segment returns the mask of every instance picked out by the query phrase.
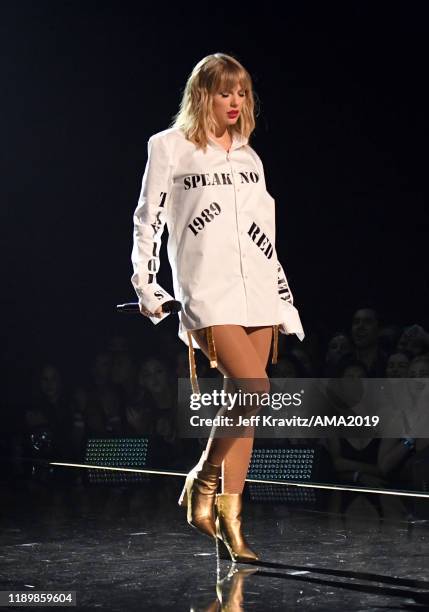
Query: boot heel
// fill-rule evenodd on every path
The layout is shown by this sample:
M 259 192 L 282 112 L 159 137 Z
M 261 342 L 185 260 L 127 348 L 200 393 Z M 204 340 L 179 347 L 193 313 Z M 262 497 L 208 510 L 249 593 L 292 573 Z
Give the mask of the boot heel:
M 216 539 L 216 546 L 217 556 L 219 559 L 228 560 L 234 560 L 231 556 L 228 549 L 223 541 L 218 537 Z
M 222 543 L 228 552 L 230 558 L 235 562 L 252 563 L 259 560 L 258 555 L 250 549 L 244 536 L 242 530 L 242 519 L 241 515 L 242 507 L 242 495 L 233 493 L 216 494 L 216 525 L 217 547 L 220 558 L 229 558 L 222 556 L 226 554 L 221 544 Z
M 185 484 L 182 491 L 178 501 L 178 505 L 182 507 L 187 507 L 187 491 L 186 482 Z

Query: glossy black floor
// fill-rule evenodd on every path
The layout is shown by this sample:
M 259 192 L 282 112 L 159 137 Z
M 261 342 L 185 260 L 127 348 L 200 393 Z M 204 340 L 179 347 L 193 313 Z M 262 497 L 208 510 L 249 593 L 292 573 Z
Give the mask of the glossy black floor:
M 164 475 L 146 476 L 22 463 L 10 465 L 3 461 L 1 478 L 2 534 L 0 591 L 76 590 L 77 609 L 210 611 L 221 610 L 429 610 L 429 500 L 405 497 L 247 484 L 244 508 L 244 530 L 249 541 L 263 560 L 255 566 L 218 561 L 211 541 L 187 525 L 183 511 L 176 502 L 184 478 Z

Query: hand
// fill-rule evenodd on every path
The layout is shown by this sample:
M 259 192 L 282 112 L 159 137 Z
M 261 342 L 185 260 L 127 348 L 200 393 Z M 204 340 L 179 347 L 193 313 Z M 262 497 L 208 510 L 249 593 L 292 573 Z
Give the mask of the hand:
M 162 305 L 160 306 L 152 313 L 149 311 L 140 303 L 139 307 L 140 311 L 140 313 L 147 317 L 154 316 L 161 318 L 163 313 L 162 309 Z
M 131 426 L 135 429 L 138 430 L 140 425 L 141 415 L 139 411 L 135 408 L 129 405 L 126 409 L 126 419 Z

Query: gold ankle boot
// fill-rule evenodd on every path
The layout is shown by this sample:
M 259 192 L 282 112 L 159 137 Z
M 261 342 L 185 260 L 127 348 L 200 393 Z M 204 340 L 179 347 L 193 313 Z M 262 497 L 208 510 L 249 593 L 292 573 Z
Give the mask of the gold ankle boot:
M 259 560 L 258 555 L 251 550 L 246 541 L 242 532 L 241 520 L 242 502 L 242 495 L 237 493 L 232 494 L 226 493 L 216 495 L 216 533 L 217 553 L 219 557 L 223 559 L 227 558 L 235 562 L 241 562 L 250 563 Z
M 221 471 L 221 467 L 210 463 L 205 460 L 195 466 L 186 477 L 185 484 L 177 504 L 187 507 L 187 520 L 189 524 L 210 537 L 216 537 L 216 530 L 214 512 L 214 504 Z

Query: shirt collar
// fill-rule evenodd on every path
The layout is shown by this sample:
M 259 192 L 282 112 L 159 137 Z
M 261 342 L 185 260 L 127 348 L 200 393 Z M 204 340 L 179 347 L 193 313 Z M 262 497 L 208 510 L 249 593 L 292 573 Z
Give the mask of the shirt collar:
M 239 134 L 235 132 L 233 132 L 232 137 L 232 143 L 230 149 L 230 151 L 234 150 L 248 143 L 248 138 Z M 209 135 L 208 137 L 208 141 L 212 144 L 212 146 L 220 148 L 224 150 L 225 150 L 222 146 Z

